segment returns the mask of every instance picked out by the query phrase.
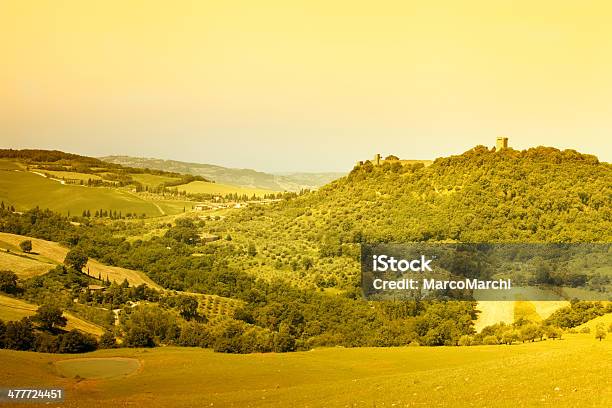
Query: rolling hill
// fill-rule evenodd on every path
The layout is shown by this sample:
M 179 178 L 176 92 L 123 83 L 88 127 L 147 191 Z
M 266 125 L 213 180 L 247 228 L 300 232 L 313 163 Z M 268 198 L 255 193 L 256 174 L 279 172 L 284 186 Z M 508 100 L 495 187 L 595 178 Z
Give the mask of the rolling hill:
M 195 348 L 164 347 L 150 350 L 132 349 L 99 350 L 85 356 L 42 354 L 0 350 L 3 368 L 0 372 L 0 382 L 7 384 L 27 384 L 40 387 L 52 385 L 67 389 L 67 398 L 61 405 L 67 407 L 103 407 L 123 405 L 158 407 L 228 406 L 273 407 L 303 406 L 314 407 L 404 407 L 411 406 L 468 407 L 479 406 L 512 407 L 552 406 L 559 407 L 608 407 L 612 402 L 612 394 L 607 375 L 612 369 L 611 349 L 612 337 L 598 343 L 591 335 L 565 335 L 563 341 L 547 341 L 507 346 L 369 348 L 327 348 L 288 354 L 225 355 Z M 137 369 L 110 364 L 117 361 L 132 362 Z M 197 385 L 185 380 L 187 376 L 199 379 Z
M 139 197 L 126 191 L 115 188 L 105 187 L 89 188 L 85 186 L 68 184 L 63 184 L 55 180 L 41 176 L 32 172 L 17 170 L 0 170 L 0 199 L 6 203 L 11 203 L 19 211 L 35 207 L 46 208 L 65 214 L 80 215 L 83 210 L 89 209 L 93 211 L 100 208 L 120 211 L 124 214 L 133 213 L 140 215 L 155 216 L 163 215 L 159 208 L 152 202 Z
M 298 191 L 302 189 L 316 189 L 344 175 L 344 173 L 331 172 L 313 173 L 302 173 L 272 174 L 249 169 L 237 169 L 208 164 L 183 162 L 179 161 L 125 156 L 108 156 L 99 158 L 105 162 L 138 168 L 146 168 L 202 176 L 217 183 L 233 185 L 249 188 L 277 191 Z
M 32 240 L 33 253 L 29 254 L 27 259 L 33 262 L 32 267 L 29 264 L 21 265 L 11 259 L 6 262 L 8 256 L 17 257 L 14 255 L 4 254 L 4 258 L 0 256 L 0 260 L 4 259 L 9 267 L 6 268 L 12 270 L 20 277 L 25 278 L 34 275 L 46 273 L 56 265 L 64 262 L 68 249 L 55 242 L 19 235 L 0 232 L 0 248 L 7 248 L 16 253 L 22 253 L 18 248 L 19 243 L 25 240 Z M 114 281 L 119 283 L 126 279 L 130 285 L 139 285 L 144 283 L 153 288 L 158 289 L 162 288 L 155 283 L 143 273 L 138 271 L 112 266 L 105 265 L 95 260 L 90 259 L 86 267 L 90 275 L 97 278 L 99 276 L 103 279 L 108 278 L 112 282 Z M 36 267 L 36 272 L 31 272 L 31 268 Z

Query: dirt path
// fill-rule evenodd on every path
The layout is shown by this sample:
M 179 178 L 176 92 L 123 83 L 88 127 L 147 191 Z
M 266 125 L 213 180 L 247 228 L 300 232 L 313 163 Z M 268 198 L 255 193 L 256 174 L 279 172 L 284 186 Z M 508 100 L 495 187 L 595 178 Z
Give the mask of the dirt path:
M 150 201 L 144 200 L 135 193 L 126 190 L 127 193 L 143 201 L 144 201 L 148 202 L 152 204 L 157 208 L 161 215 L 162 216 L 163 216 L 167 215 L 165 211 L 154 201 L 152 200 Z

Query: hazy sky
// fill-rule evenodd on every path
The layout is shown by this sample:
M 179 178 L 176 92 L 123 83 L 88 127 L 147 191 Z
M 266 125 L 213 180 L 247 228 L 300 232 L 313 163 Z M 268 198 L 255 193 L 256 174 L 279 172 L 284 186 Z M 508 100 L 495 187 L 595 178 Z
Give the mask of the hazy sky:
M 545 144 L 595 154 L 602 160 L 612 162 L 612 4 L 608 1 L 399 1 L 267 0 L 224 1 L 83 0 L 65 1 L 0 0 L 0 146 L 50 148 L 90 155 L 124 154 L 210 163 L 272 171 L 349 170 L 356 160 L 369 158 L 377 152 L 413 159 L 428 159 L 462 152 L 478 144 L 493 146 L 496 136 L 506 135 L 515 149 Z

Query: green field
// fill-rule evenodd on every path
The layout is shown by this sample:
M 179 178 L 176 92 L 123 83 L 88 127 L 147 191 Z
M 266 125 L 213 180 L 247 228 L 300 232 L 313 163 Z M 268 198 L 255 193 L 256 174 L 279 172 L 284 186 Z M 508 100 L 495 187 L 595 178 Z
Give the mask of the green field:
M 93 213 L 97 209 L 113 210 L 120 211 L 124 214 L 128 213 L 145 214 L 149 216 L 158 216 L 163 214 L 155 204 L 127 191 L 119 189 L 98 187 L 92 188 L 76 185 L 64 185 L 60 183 L 29 172 L 0 170 L 0 200 L 13 205 L 20 211 L 29 209 L 38 206 L 42 208 L 48 208 L 63 214 L 81 215 L 82 211 L 88 209 Z M 183 205 L 179 204 L 173 205 L 164 203 L 164 211 L 182 211 Z
M 99 175 L 86 173 L 81 173 L 69 171 L 54 171 L 44 170 L 43 173 L 47 173 L 58 179 L 68 179 L 81 180 L 87 182 L 89 179 L 94 180 L 99 180 L 103 179 Z
M 563 340 L 539 342 L 509 346 L 372 348 L 331 348 L 285 354 L 226 355 L 200 349 L 167 347 L 149 350 L 133 349 L 101 350 L 86 355 L 100 360 L 82 360 L 83 356 L 56 355 L 0 350 L 3 368 L 0 372 L 0 383 L 6 385 L 63 387 L 66 391 L 65 407 L 98 407 L 121 406 L 174 407 L 214 406 L 219 407 L 432 407 L 515 407 L 519 406 L 592 407 L 606 407 L 612 405 L 612 388 L 610 384 L 612 368 L 612 338 L 598 342 L 589 334 L 566 335 Z M 136 373 L 126 376 L 125 366 L 110 369 L 114 379 L 81 380 L 87 376 L 98 377 L 112 357 L 137 358 L 142 366 Z M 69 371 L 57 369 L 67 363 L 59 361 L 78 358 Z
M 235 193 L 241 195 L 245 194 L 249 196 L 255 195 L 262 197 L 266 194 L 270 194 L 275 193 L 275 191 L 262 189 L 242 187 L 237 186 L 199 181 L 196 181 L 175 187 L 180 191 L 184 191 L 191 194 L 216 194 L 220 195 L 233 194 Z
M 176 181 L 176 178 L 165 176 L 149 174 L 131 174 L 132 179 L 140 183 L 145 186 L 153 187 L 157 187 L 163 183 L 172 181 Z
M 22 168 L 22 166 L 18 163 L 10 160 L 4 159 L 0 159 L 0 170 L 17 170 Z

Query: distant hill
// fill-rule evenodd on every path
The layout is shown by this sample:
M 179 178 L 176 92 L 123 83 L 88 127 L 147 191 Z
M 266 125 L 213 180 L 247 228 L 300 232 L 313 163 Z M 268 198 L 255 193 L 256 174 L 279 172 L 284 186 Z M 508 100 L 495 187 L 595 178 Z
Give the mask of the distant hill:
M 228 168 L 216 165 L 149 158 L 144 158 L 125 156 L 108 156 L 99 158 L 103 161 L 129 167 L 153 169 L 199 176 L 212 180 L 218 183 L 229 184 L 245 187 L 278 191 L 298 191 L 302 189 L 316 189 L 328 183 L 345 175 L 345 173 L 332 172 L 312 173 L 289 173 L 280 175 L 261 172 L 249 169 Z

